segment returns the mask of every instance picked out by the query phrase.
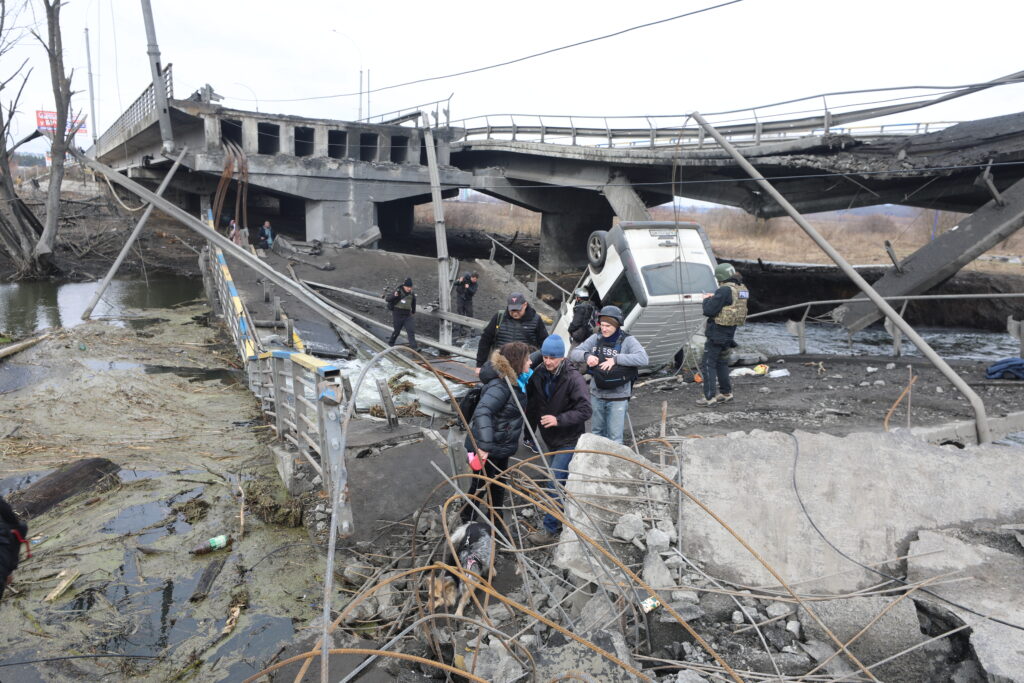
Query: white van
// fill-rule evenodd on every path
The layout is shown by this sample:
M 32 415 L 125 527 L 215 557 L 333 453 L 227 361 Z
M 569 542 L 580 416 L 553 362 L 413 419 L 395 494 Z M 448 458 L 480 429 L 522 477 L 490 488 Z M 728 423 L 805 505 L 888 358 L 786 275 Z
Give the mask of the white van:
M 624 329 L 637 338 L 647 351 L 652 369 L 672 362 L 676 352 L 688 344 L 696 333 L 702 334 L 706 320 L 701 312 L 704 294 L 717 290 L 714 269 L 717 264 L 705 232 L 698 224 L 657 221 L 623 221 L 608 231 L 593 231 L 587 242 L 588 268 L 577 287 L 585 288 L 596 306 L 615 305 L 622 309 L 624 316 Z M 573 302 L 563 302 L 553 333 L 560 334 L 569 345 L 568 326 L 572 319 Z

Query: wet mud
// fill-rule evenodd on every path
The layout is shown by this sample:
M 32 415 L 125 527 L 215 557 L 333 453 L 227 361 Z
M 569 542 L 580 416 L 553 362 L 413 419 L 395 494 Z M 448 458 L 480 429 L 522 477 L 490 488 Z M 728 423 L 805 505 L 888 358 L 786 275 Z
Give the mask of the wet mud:
M 50 660 L 3 667 L 2 680 L 240 680 L 260 670 L 291 637 L 319 615 L 323 560 L 301 523 L 301 507 L 288 501 L 268 453 L 270 432 L 234 363 L 233 350 L 215 329 L 194 323 L 203 308 L 159 311 L 160 321 L 137 329 L 96 321 L 58 332 L 38 345 L 0 363 L 0 373 L 20 380 L 3 385 L 0 406 L 0 494 L 24 490 L 62 464 L 89 457 L 107 457 L 122 469 L 101 486 L 75 496 L 30 521 L 33 557 L 23 560 L 0 606 L 0 665 Z M 204 600 L 189 602 L 208 564 L 225 561 Z M 231 547 L 202 556 L 188 552 L 220 533 L 233 535 Z M 60 572 L 78 574 L 67 590 L 50 602 L 43 599 L 61 582 Z M 247 491 L 243 525 L 240 485 Z

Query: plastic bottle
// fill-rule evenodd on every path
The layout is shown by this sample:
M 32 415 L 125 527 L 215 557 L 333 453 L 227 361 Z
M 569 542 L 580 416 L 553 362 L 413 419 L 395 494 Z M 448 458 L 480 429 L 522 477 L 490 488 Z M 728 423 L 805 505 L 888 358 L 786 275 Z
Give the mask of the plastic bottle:
M 189 554 L 198 555 L 205 554 L 213 551 L 231 546 L 233 542 L 233 538 L 229 535 L 221 535 L 209 539 L 208 541 L 191 550 Z

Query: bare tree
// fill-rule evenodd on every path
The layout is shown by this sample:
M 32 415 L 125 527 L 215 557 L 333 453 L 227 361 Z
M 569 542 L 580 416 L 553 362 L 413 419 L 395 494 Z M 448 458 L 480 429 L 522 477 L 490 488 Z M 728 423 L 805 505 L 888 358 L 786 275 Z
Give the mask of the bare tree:
M 65 170 L 65 158 L 67 150 L 77 132 L 77 126 L 68 126 L 71 96 L 71 74 L 65 74 L 63 59 L 63 48 L 60 21 L 61 0 L 42 0 L 46 14 L 47 36 L 45 40 L 37 34 L 34 34 L 47 51 L 55 104 L 56 120 L 51 142 L 51 170 L 46 205 L 46 219 L 43 232 L 33 251 L 37 269 L 42 270 L 53 267 L 51 257 L 56 239 L 60 214 L 60 193 Z
M 15 267 L 14 277 L 38 274 L 37 262 L 33 254 L 33 250 L 44 228 L 33 213 L 17 195 L 11 173 L 11 155 L 20 143 L 14 144 L 11 135 L 11 121 L 18 108 L 18 104 L 31 70 L 23 73 L 27 59 L 0 82 L 0 98 L 8 87 L 16 86 L 16 91 L 6 104 L 0 103 L 0 247 L 8 253 Z M 4 58 L 23 37 L 23 30 L 17 27 L 19 13 L 26 8 L 27 3 L 23 2 L 12 7 L 4 0 L 0 0 L 0 64 Z

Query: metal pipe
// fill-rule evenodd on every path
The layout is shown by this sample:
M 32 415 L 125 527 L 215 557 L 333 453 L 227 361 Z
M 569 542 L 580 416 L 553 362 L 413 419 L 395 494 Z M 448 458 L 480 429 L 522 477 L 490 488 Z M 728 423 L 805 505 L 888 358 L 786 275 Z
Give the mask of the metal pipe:
M 167 90 L 160 64 L 160 54 L 156 38 L 154 22 L 150 0 L 141 0 L 142 9 L 147 39 L 147 52 L 149 56 L 153 82 L 154 96 L 156 104 L 160 130 L 163 143 L 163 151 L 170 154 L 175 148 L 167 98 Z
M 91 53 L 88 28 L 84 28 L 87 58 L 87 64 L 88 84 L 90 104 L 90 115 L 91 119 L 90 126 L 93 143 L 95 145 L 97 141 L 97 135 L 96 130 L 97 124 L 95 112 L 95 103 L 93 81 L 93 75 L 91 65 Z
M 693 117 L 733 158 L 742 169 L 766 192 L 771 196 L 804 231 L 865 294 L 879 309 L 922 353 L 970 402 L 975 414 L 976 429 L 979 444 L 991 443 L 991 436 L 985 406 L 977 394 L 928 344 L 851 265 L 832 246 L 747 160 L 744 156 L 698 113 L 694 112 Z
M 296 297 L 315 313 L 346 331 L 375 352 L 387 347 L 384 343 L 358 325 L 350 318 L 344 316 L 307 291 L 305 287 L 274 269 L 257 256 L 237 245 L 176 205 L 159 196 L 101 162 L 88 158 L 72 146 L 68 151 L 84 166 L 88 167 L 154 205 L 166 214 L 182 223 L 246 267 L 254 270 L 286 292 Z M 419 370 L 419 366 L 400 355 L 394 360 L 412 369 Z
M 132 232 L 127 239 L 120 252 L 83 312 L 81 316 L 81 320 L 89 320 L 95 307 L 141 232 L 153 210 L 153 204 L 149 203 Z M 171 180 L 188 150 L 187 145 L 179 155 L 157 189 L 155 194 L 161 197 Z
M 451 285 L 448 278 L 448 253 L 444 212 L 440 183 L 440 176 L 433 134 L 428 115 L 424 110 L 420 114 L 423 127 L 430 182 L 434 220 L 437 258 L 439 307 L 440 313 L 448 313 L 451 309 L 450 289 Z M 443 317 L 439 325 L 439 342 L 450 346 L 452 342 L 452 323 Z

